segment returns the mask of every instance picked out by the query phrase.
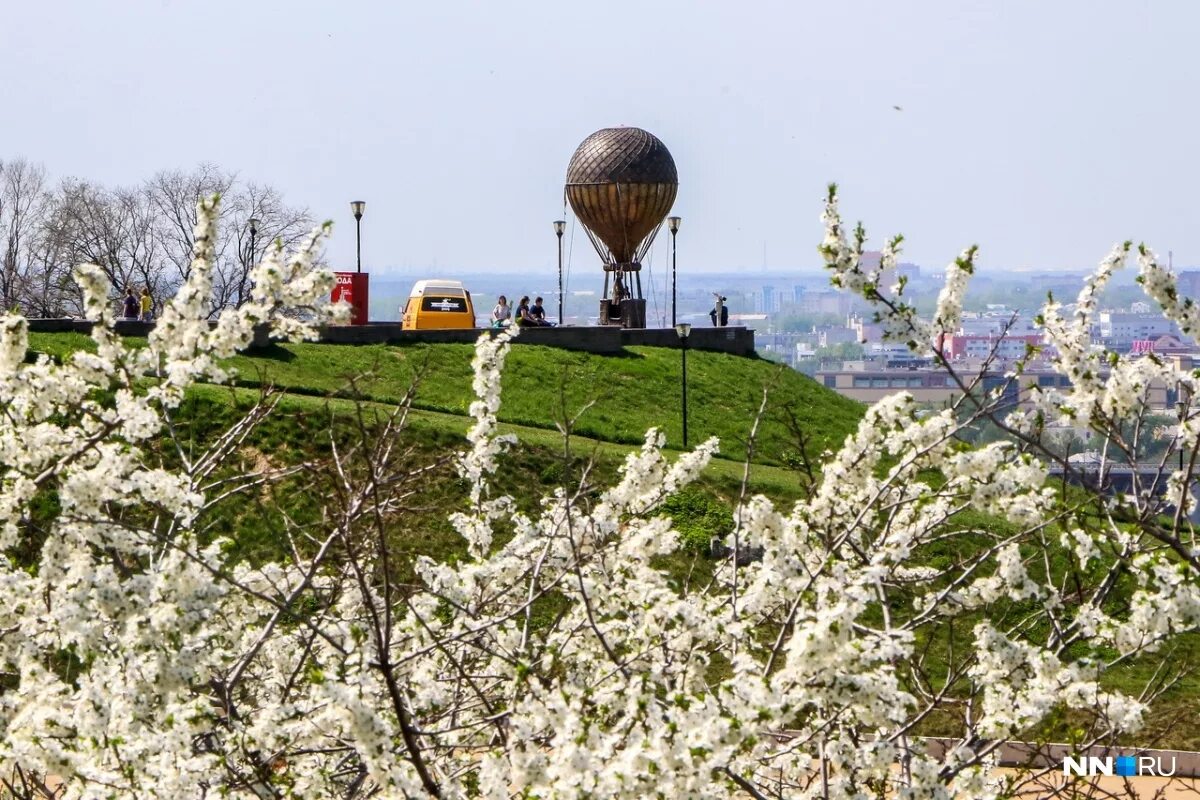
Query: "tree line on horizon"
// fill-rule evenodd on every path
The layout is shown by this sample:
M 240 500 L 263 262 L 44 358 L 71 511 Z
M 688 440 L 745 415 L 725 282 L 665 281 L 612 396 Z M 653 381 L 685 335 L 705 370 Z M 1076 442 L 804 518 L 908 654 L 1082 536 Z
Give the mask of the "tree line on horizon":
M 78 264 L 95 263 L 109 279 L 114 295 L 148 286 L 156 304 L 173 295 L 190 274 L 198 202 L 215 194 L 222 196 L 219 224 L 221 231 L 212 274 L 211 315 L 246 302 L 251 286 L 250 271 L 274 240 L 281 240 L 286 248 L 298 243 L 316 224 L 308 209 L 288 205 L 277 188 L 243 179 L 236 173 L 205 162 L 190 170 L 166 169 L 137 184 L 111 187 L 73 176 L 54 181 L 43 165 L 19 158 L 0 162 L 0 309 L 18 312 L 29 318 L 83 316 L 83 298 L 71 272 Z M 251 236 L 249 220 L 258 219 L 256 236 Z

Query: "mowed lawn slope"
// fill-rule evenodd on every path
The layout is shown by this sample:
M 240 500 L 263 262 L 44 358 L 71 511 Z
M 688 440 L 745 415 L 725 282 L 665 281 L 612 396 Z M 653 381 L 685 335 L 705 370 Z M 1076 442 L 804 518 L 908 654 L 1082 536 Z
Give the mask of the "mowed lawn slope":
M 611 486 L 623 458 L 651 424 L 663 427 L 673 447 L 679 447 L 679 351 L 639 347 L 620 357 L 597 356 L 535 346 L 514 345 L 505 374 L 501 432 L 518 434 L 520 442 L 493 480 L 497 492 L 513 495 L 524 513 L 536 514 L 541 498 L 574 479 L 584 462 L 597 486 Z M 355 440 L 350 422 L 360 405 L 343 398 L 363 396 L 370 431 L 387 409 L 375 403 L 395 403 L 420 372 L 416 406 L 403 440 L 416 464 L 425 464 L 463 447 L 471 395 L 470 345 L 361 346 L 300 344 L 275 346 L 232 359 L 245 388 L 268 382 L 291 392 L 250 436 L 237 456 L 251 470 L 260 458 L 281 465 L 327 458 L 331 438 L 344 447 Z M 721 436 L 723 454 L 737 460 L 766 385 L 771 387 L 749 486 L 785 509 L 804 497 L 806 481 L 793 467 L 798 450 L 784 411 L 791 409 L 805 437 L 806 455 L 819 462 L 822 449 L 836 449 L 862 416 L 864 407 L 830 392 L 804 376 L 765 361 L 692 351 L 689 355 L 691 443 L 711 434 Z M 311 524 L 321 518 L 321 492 L 303 474 L 292 476 L 252 503 L 230 501 L 201 521 L 206 534 L 232 537 L 238 557 L 254 561 L 285 558 L 286 526 Z M 685 546 L 658 562 L 677 582 L 707 581 L 715 564 L 705 547 L 710 538 L 728 534 L 741 487 L 742 464 L 720 458 L 667 508 Z M 425 476 L 402 523 L 390 530 L 400 578 L 409 579 L 412 560 L 420 556 L 449 561 L 462 557 L 466 547 L 446 517 L 462 506 L 465 486 L 448 463 Z M 1145 729 L 1123 740 L 1132 745 L 1200 749 L 1200 728 L 1193 723 L 1200 690 L 1200 637 L 1189 635 L 1178 639 L 1172 663 L 1184 673 L 1180 684 L 1153 704 Z M 176 415 L 176 426 L 186 442 L 208 443 L 260 396 L 254 389 L 199 386 Z M 1135 694 L 1156 674 L 1157 662 L 1152 657 L 1127 661 L 1103 675 L 1104 686 Z M 972 554 L 973 538 L 937 540 L 912 553 L 913 563 L 944 568 Z M 955 639 L 948 626 L 921 633 L 919 642 L 936 674 L 945 674 Z M 62 357 L 93 343 L 79 334 L 32 334 L 31 350 Z M 1063 711 L 1025 734 L 1029 740 L 1070 741 L 1081 715 Z M 580 417 L 569 461 L 553 423 L 564 404 L 572 414 L 592 400 L 594 404 Z M 960 731 L 953 712 L 933 714 L 914 733 L 957 736 Z M 1007 523 L 970 510 L 955 516 L 954 525 L 981 530 L 1006 530 Z M 1047 564 L 1060 577 L 1070 558 L 1051 534 Z M 977 616 L 955 622 L 957 631 L 969 630 Z M 287 511 L 287 525 L 277 510 Z
M 682 446 L 679 350 L 637 346 L 618 356 L 606 356 L 521 344 L 512 347 L 504 373 L 501 421 L 550 430 L 565 416 L 576 417 L 576 434 L 617 443 L 639 443 L 650 426 L 665 431 L 670 447 Z M 723 457 L 743 459 L 746 440 L 767 388 L 767 411 L 761 423 L 754 461 L 763 463 L 795 465 L 800 454 L 795 429 L 805 437 L 804 451 L 810 458 L 839 447 L 861 418 L 863 405 L 840 396 L 797 372 L 763 360 L 694 350 L 688 353 L 689 441 L 693 446 L 709 436 L 719 436 Z M 345 345 L 302 343 L 277 345 L 239 355 L 230 361 L 240 386 L 273 385 L 297 394 L 361 398 L 388 403 L 398 402 L 417 379 L 414 407 L 465 416 L 472 399 L 471 344 Z M 31 349 L 60 356 L 90 344 L 89 338 L 76 334 L 31 334 Z

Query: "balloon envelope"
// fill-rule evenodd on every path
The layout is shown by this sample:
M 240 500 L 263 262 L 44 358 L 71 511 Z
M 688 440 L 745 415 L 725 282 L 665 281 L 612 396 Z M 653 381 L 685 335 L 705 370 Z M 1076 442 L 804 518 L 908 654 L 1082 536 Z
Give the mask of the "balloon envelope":
M 670 211 L 678 190 L 678 179 L 675 163 L 665 145 L 655 135 L 638 128 L 623 127 L 602 129 L 590 135 L 579 145 L 568 166 L 565 192 L 570 205 L 580 220 L 609 251 L 600 255 L 615 265 L 632 263 L 640 260 L 642 244 Z

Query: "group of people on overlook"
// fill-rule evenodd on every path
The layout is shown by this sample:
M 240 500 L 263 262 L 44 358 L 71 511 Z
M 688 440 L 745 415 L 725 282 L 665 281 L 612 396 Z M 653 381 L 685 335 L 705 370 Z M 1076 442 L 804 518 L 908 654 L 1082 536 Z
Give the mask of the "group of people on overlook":
M 502 328 L 511 325 L 534 327 L 553 327 L 554 323 L 549 322 L 546 318 L 542 297 L 536 297 L 532 305 L 528 296 L 522 296 L 515 310 L 509 305 L 506 296 L 500 295 L 496 305 L 491 312 L 490 325 L 494 328 Z M 143 287 L 140 297 L 135 296 L 133 288 L 127 288 L 122 306 L 122 319 L 153 322 L 153 300 L 148 287 Z M 724 297 L 717 295 L 718 299 L 715 307 L 710 313 L 714 326 L 724 326 L 728 324 L 728 308 L 723 306 Z
M 509 305 L 506 296 L 500 295 L 496 305 L 491 312 L 490 323 L 492 328 L 501 328 L 516 325 L 524 327 L 552 327 L 553 323 L 549 322 L 546 318 L 542 297 L 536 297 L 532 306 L 528 296 L 522 296 L 515 311 Z
M 135 296 L 133 288 L 127 288 L 122 306 L 122 318 L 129 320 L 139 320 L 145 322 L 153 321 L 153 299 L 150 293 L 149 287 L 143 287 L 140 297 Z
M 555 325 L 546 319 L 542 297 L 536 297 L 532 306 L 527 295 L 521 298 L 515 311 L 510 306 L 505 295 L 500 295 L 490 317 L 490 327 L 495 328 L 503 328 L 512 325 L 535 327 L 551 327 Z M 714 307 L 710 312 L 713 326 L 722 327 L 728 326 L 729 314 L 728 307 L 723 304 L 728 300 L 718 293 L 713 293 L 716 300 Z

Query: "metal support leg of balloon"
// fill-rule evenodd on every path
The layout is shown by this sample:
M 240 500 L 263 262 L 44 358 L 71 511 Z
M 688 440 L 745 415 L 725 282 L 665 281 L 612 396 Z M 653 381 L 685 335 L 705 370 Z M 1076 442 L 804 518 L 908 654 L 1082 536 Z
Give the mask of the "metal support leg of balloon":
M 676 316 L 677 298 L 677 281 L 676 238 L 681 225 L 682 219 L 680 216 L 671 216 L 667 218 L 668 228 L 671 234 L 671 257 L 672 287 L 672 311 L 671 318 L 673 327 L 677 324 Z

